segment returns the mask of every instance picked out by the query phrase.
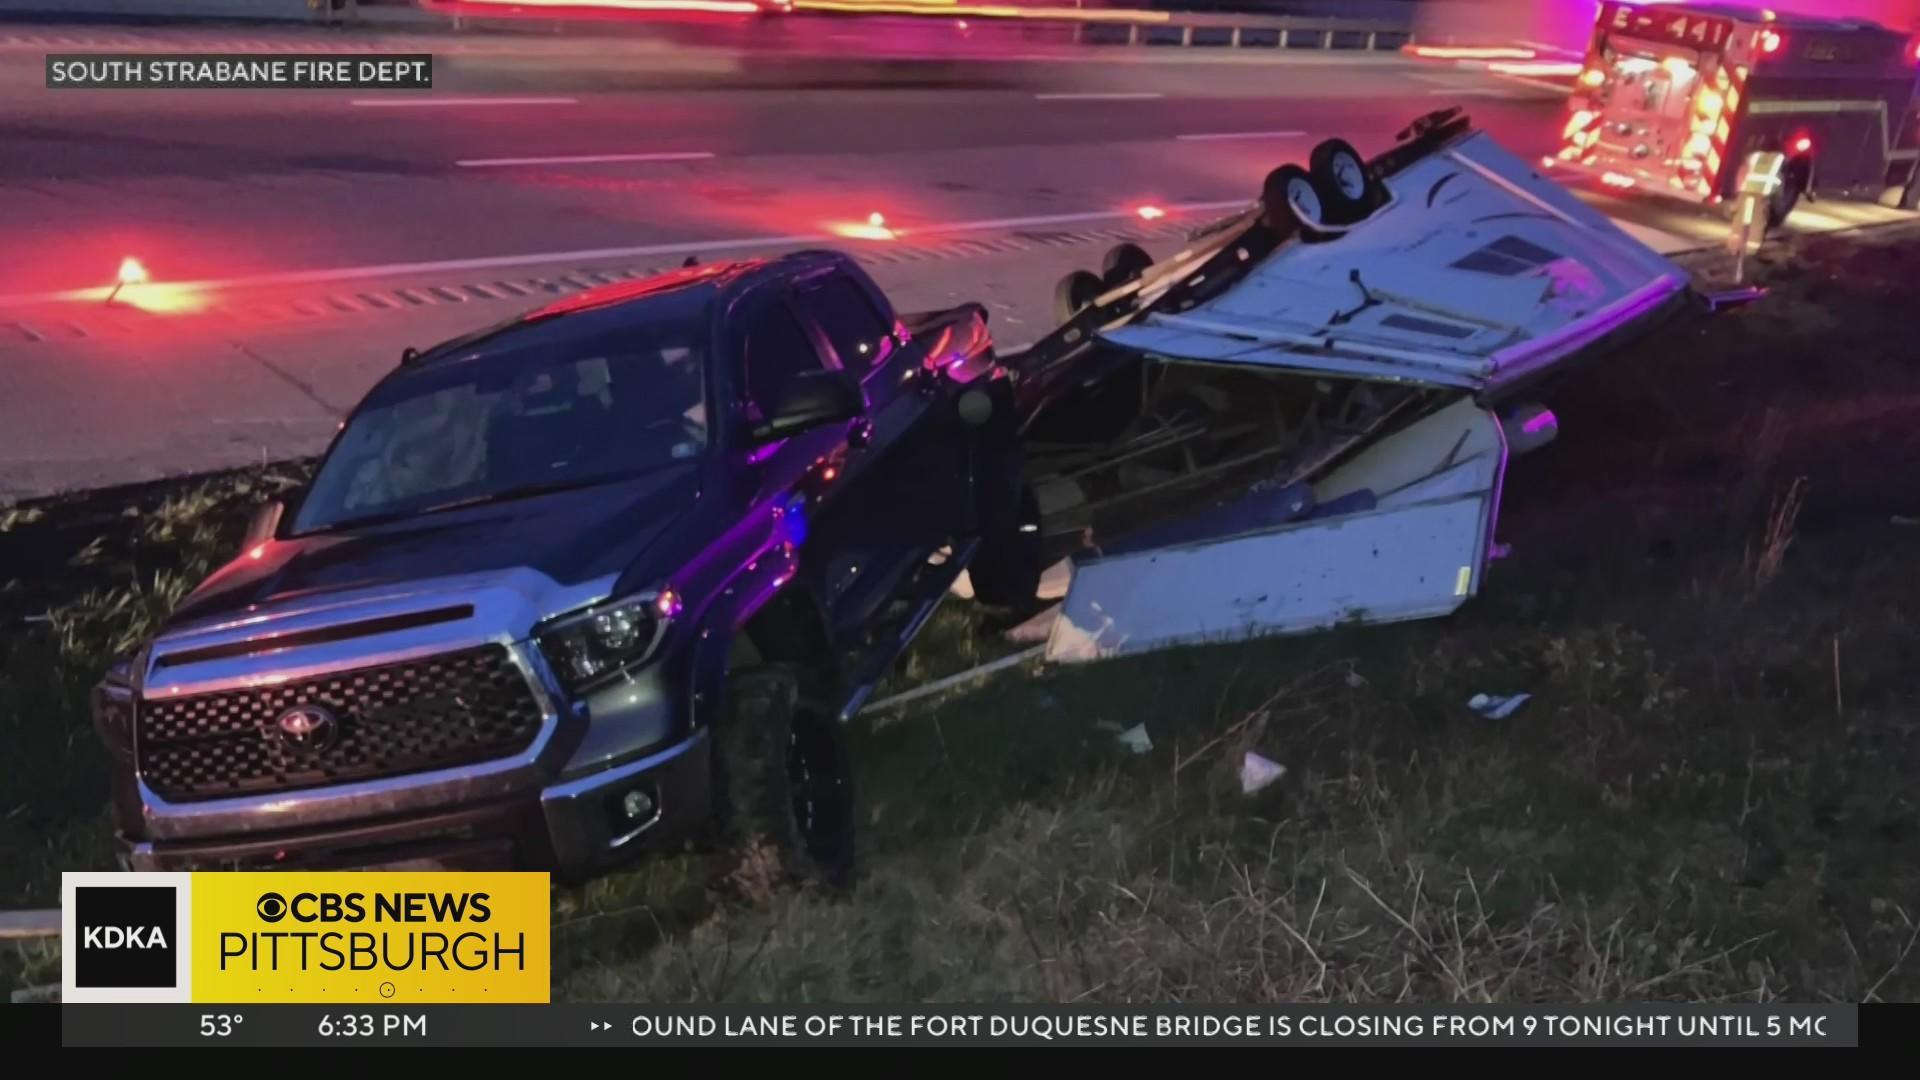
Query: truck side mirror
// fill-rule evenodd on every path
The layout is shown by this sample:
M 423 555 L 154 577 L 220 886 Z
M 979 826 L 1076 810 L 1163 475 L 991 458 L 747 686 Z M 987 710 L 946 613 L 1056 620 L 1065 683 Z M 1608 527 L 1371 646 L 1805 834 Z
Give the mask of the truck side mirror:
M 865 413 L 866 403 L 860 385 L 850 374 L 838 370 L 816 370 L 796 374 L 787 380 L 770 415 L 754 427 L 753 435 L 756 442 L 764 442 L 831 423 L 855 419 Z
M 251 549 L 272 539 L 277 531 L 285 509 L 285 504 L 277 499 L 257 506 L 249 523 L 242 549 Z

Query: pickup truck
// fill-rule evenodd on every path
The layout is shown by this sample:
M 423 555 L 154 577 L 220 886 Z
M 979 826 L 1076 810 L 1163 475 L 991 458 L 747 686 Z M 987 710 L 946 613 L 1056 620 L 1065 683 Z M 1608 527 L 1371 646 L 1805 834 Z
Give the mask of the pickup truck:
M 1031 596 L 1039 571 L 1036 529 L 1021 520 L 1021 459 L 1010 389 L 979 306 L 902 316 L 852 259 L 829 251 L 697 267 L 584 292 L 468 336 L 408 354 L 357 404 L 298 497 L 262 508 L 239 555 L 193 591 L 157 635 L 111 672 L 95 693 L 96 724 L 116 757 L 115 805 L 127 862 L 136 869 L 296 866 L 520 866 L 584 879 L 650 849 L 702 838 L 772 847 L 788 874 L 844 882 L 853 862 L 854 814 L 843 726 L 965 568 L 983 598 Z

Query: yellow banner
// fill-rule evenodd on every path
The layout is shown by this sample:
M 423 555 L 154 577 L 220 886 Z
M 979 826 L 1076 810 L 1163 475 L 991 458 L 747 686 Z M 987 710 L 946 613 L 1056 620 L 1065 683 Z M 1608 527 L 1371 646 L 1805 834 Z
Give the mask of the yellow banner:
M 467 1002 L 546 1003 L 550 1000 L 550 877 L 544 873 L 468 872 L 199 872 L 191 879 L 191 1000 L 206 1003 L 277 1002 L 395 1004 Z

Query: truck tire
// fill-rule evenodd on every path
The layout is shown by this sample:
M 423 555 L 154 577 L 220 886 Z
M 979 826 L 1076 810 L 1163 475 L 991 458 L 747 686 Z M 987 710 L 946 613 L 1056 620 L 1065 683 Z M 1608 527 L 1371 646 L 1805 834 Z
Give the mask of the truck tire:
M 798 665 L 770 664 L 729 675 L 726 691 L 727 705 L 714 731 L 713 802 L 719 836 L 742 856 L 742 869 L 764 879 L 841 888 L 852 879 L 855 850 L 854 800 L 849 755 L 844 730 L 834 714 L 824 678 Z M 772 865 L 752 869 L 765 853 L 772 854 Z
M 1044 547 L 1037 496 L 1030 487 L 1023 487 L 1014 513 L 1001 512 L 984 516 L 981 542 L 967 569 L 976 601 L 984 605 L 1022 612 L 1034 602 L 1044 567 Z

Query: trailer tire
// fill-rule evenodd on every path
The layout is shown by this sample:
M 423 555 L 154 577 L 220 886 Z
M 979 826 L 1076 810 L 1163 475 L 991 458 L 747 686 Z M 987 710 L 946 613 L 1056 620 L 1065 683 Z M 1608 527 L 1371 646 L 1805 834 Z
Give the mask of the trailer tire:
M 1328 221 L 1346 225 L 1363 219 L 1381 204 L 1380 186 L 1369 170 L 1365 160 L 1351 144 L 1339 139 L 1327 139 L 1318 144 L 1310 155 L 1309 172 L 1327 203 Z
M 1099 276 L 1084 270 L 1076 270 L 1067 274 L 1057 283 L 1054 295 L 1053 312 L 1057 324 L 1065 324 L 1090 305 L 1107 289 Z
M 850 882 L 854 867 L 855 819 L 850 758 L 844 730 L 829 702 L 826 679 L 800 665 L 773 663 L 729 675 L 725 691 L 726 707 L 714 730 L 713 799 L 715 829 L 739 860 L 728 877 L 744 891 L 753 892 L 784 883 L 815 884 L 837 889 Z
M 1301 238 L 1311 240 L 1325 238 L 1321 228 L 1334 222 L 1329 216 L 1330 199 L 1306 169 L 1294 164 L 1285 164 L 1271 171 L 1263 183 L 1262 200 L 1271 218 L 1289 217 L 1301 227 Z
M 1145 270 L 1153 265 L 1153 258 L 1143 247 L 1132 243 L 1121 243 L 1108 250 L 1102 261 L 1102 281 L 1106 289 L 1116 288 L 1137 279 Z

